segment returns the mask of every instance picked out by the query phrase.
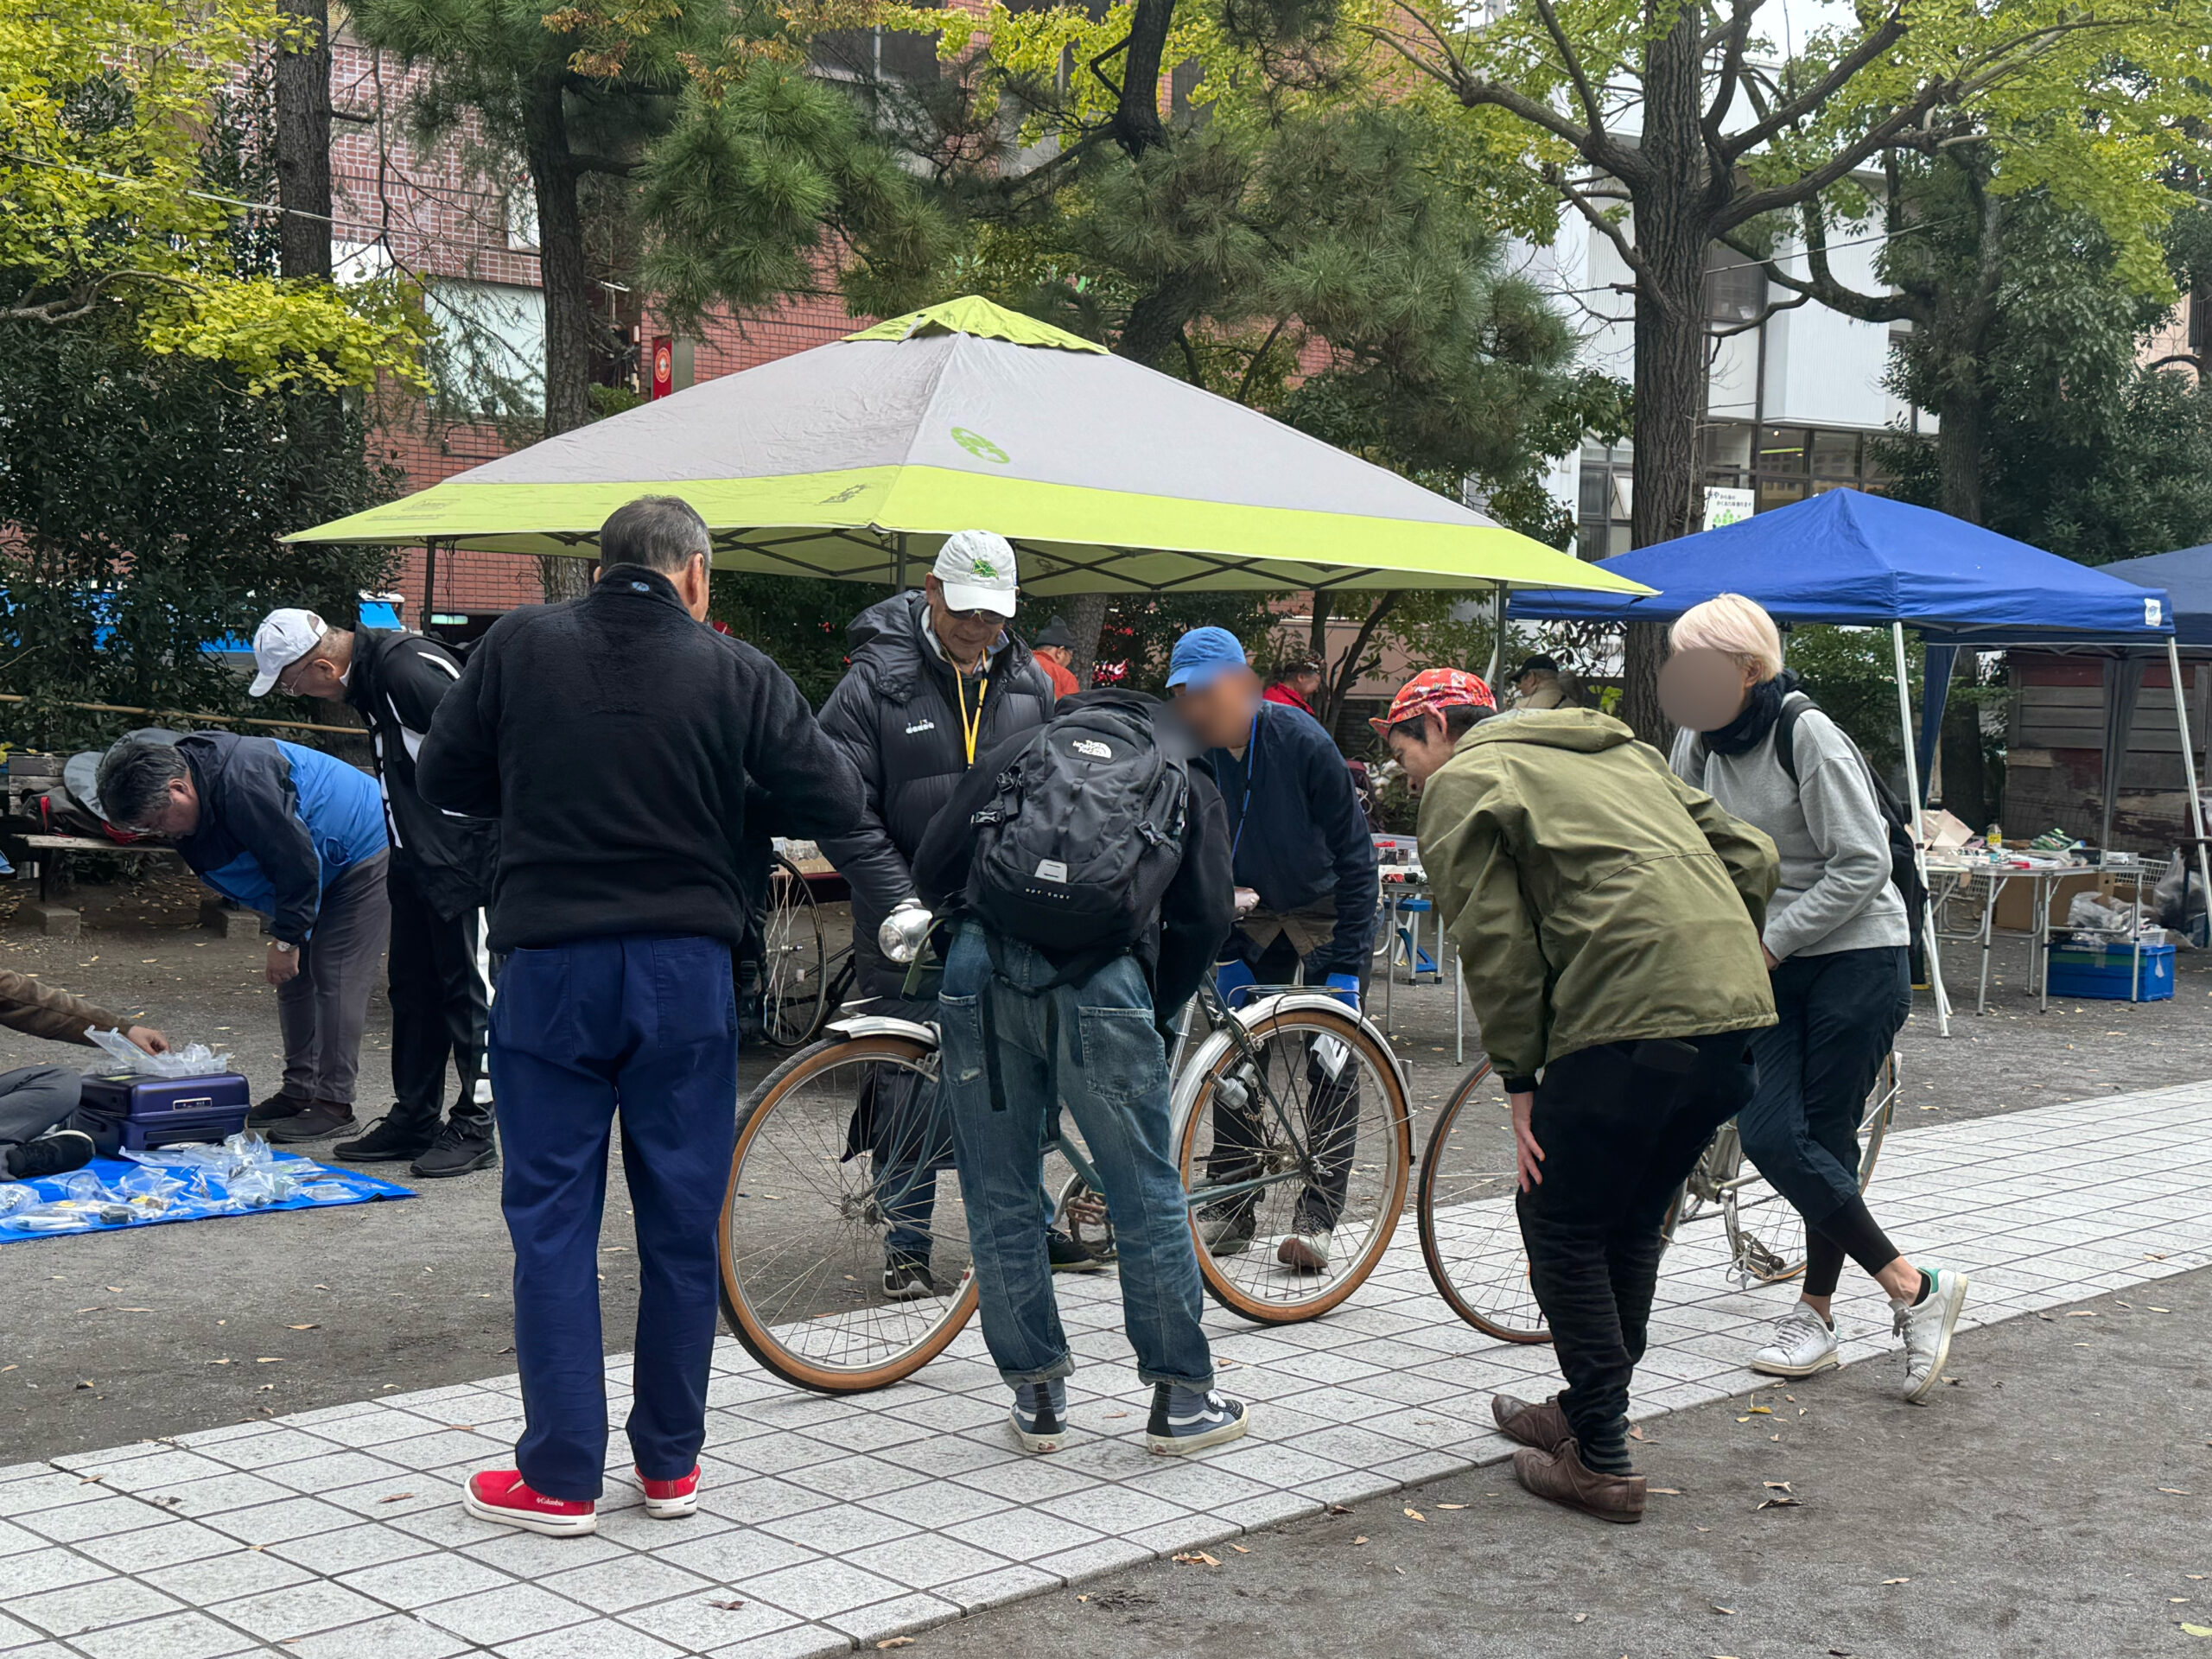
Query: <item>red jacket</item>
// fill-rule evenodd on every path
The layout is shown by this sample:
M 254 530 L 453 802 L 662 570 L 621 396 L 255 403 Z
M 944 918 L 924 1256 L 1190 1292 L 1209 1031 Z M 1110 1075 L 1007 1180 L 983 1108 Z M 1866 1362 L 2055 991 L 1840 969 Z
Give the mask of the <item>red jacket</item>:
M 1043 669 L 1053 685 L 1056 697 L 1072 696 L 1080 690 L 1079 683 L 1071 671 L 1050 658 L 1039 653 L 1034 659 L 1038 666 Z
M 1317 712 L 1309 702 L 1285 683 L 1276 683 L 1268 685 L 1262 694 L 1266 701 L 1298 709 L 1318 718 Z

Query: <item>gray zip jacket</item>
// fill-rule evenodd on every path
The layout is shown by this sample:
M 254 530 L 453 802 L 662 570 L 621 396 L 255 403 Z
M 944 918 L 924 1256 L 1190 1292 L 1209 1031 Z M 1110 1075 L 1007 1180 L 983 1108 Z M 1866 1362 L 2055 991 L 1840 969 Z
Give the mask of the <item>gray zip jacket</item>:
M 1907 944 L 1910 937 L 1904 906 L 1891 880 L 1890 842 L 1863 761 L 1853 742 L 1823 710 L 1805 709 L 1794 724 L 1795 753 L 1799 782 L 1794 784 L 1775 753 L 1781 721 L 1760 742 L 1739 756 L 1707 753 L 1694 731 L 1679 732 L 1670 758 L 1671 767 L 1684 781 L 1711 794 L 1725 810 L 1767 833 L 1780 855 L 1781 881 L 1767 908 L 1762 942 L 1777 960 Z

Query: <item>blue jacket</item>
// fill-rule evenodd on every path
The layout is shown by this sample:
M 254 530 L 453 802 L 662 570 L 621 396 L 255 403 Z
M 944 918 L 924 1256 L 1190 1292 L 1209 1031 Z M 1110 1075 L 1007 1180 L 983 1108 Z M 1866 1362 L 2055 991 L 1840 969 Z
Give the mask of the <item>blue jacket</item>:
M 271 916 L 276 938 L 297 946 L 312 937 L 322 890 L 346 870 L 387 850 L 379 790 L 373 778 L 340 760 L 286 741 L 207 731 L 181 738 L 176 746 L 188 764 L 201 808 L 196 830 L 175 842 L 176 850 L 207 885 L 240 905 Z
M 1374 842 L 1344 758 L 1322 725 L 1302 709 L 1262 702 L 1255 718 L 1253 740 L 1241 762 L 1222 747 L 1207 753 L 1227 809 L 1236 884 L 1256 890 L 1263 908 L 1281 912 L 1313 906 L 1333 899 L 1338 918 L 1331 943 L 1306 964 L 1310 974 L 1359 972 L 1371 945 L 1379 900 Z

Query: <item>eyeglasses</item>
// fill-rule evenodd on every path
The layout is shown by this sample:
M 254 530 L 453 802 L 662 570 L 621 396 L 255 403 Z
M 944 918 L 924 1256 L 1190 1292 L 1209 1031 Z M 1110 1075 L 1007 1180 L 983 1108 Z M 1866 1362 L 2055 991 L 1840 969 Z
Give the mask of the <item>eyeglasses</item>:
M 974 622 L 986 620 L 1002 623 L 1009 619 L 1006 614 L 988 607 L 978 607 L 963 611 L 948 609 L 947 613 L 951 620 L 965 622 Z

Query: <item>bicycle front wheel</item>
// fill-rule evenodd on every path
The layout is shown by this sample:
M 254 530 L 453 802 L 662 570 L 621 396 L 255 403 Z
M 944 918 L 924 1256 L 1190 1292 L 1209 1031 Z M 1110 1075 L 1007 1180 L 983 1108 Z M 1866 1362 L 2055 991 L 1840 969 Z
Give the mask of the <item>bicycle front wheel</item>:
M 1551 1336 L 1532 1288 L 1516 1208 L 1516 1165 L 1507 1098 L 1487 1061 L 1469 1074 L 1440 1113 L 1423 1155 L 1417 1195 L 1420 1237 L 1429 1274 L 1447 1305 L 1465 1321 L 1503 1341 L 1528 1344 L 1548 1342 Z
M 1806 1228 L 1801 1214 L 1752 1166 L 1739 1162 L 1737 1176 L 1722 1185 L 1719 1196 L 1728 1238 L 1732 1271 L 1747 1281 L 1782 1284 L 1802 1275 L 1806 1266 Z M 1866 1101 L 1859 1129 L 1858 1185 L 1862 1193 L 1867 1189 L 1891 1122 L 1899 1093 L 1899 1065 L 1894 1050 L 1886 1058 Z
M 1243 1017 L 1250 1055 L 1234 1041 L 1211 1060 L 1179 1130 L 1176 1150 L 1206 1290 L 1222 1305 L 1255 1322 L 1287 1323 L 1313 1319 L 1343 1301 L 1375 1269 L 1395 1230 L 1410 1183 L 1410 1124 L 1405 1093 L 1388 1051 L 1349 1010 L 1294 1006 Z
M 977 1303 L 958 1177 L 951 1166 L 950 1127 L 937 1098 L 937 1050 L 918 1039 L 889 1035 L 822 1042 L 796 1055 L 769 1076 L 741 1110 L 736 1149 L 721 1223 L 720 1271 L 722 1306 L 734 1335 L 761 1365 L 797 1386 L 827 1392 L 861 1392 L 896 1382 L 944 1351 L 971 1316 Z

